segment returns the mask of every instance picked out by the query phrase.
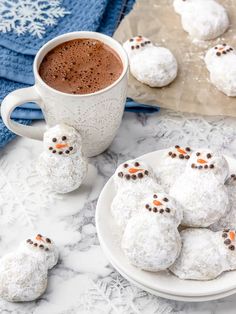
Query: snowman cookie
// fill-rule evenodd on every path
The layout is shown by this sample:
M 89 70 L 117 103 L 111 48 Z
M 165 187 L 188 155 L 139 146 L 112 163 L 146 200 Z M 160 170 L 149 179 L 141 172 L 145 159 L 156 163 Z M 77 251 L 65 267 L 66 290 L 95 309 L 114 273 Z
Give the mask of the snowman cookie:
M 114 198 L 111 205 L 111 210 L 112 214 L 115 219 L 116 223 L 123 229 L 126 225 L 128 221 L 133 215 L 133 214 L 138 212 L 143 203 L 143 200 L 146 194 L 156 189 L 161 190 L 161 187 L 158 185 L 152 169 L 145 163 L 141 161 L 135 160 L 129 160 L 118 167 L 114 175 L 114 179 L 117 190 L 116 196 Z
M 207 149 L 199 149 L 191 154 L 184 172 L 179 178 L 178 177 L 170 190 L 170 194 L 182 207 L 184 214 L 182 224 L 187 226 L 202 227 L 206 227 L 214 223 L 227 213 L 229 206 L 229 202 L 227 190 L 224 184 L 225 180 L 228 175 L 228 164 L 224 157 L 218 153 L 213 152 Z
M 175 201 L 165 194 L 157 192 L 159 193 L 149 194 L 145 200 L 145 204 L 138 214 L 135 215 L 129 220 L 124 232 L 121 246 L 124 253 L 133 265 L 141 269 L 149 271 L 158 271 L 166 269 L 175 261 L 179 254 L 181 249 L 181 240 L 177 228 L 182 218 L 182 211 L 178 209 Z
M 37 169 L 40 175 L 45 182 L 47 186 L 57 193 L 67 193 L 76 189 L 82 184 L 87 172 L 87 162 L 82 152 L 82 142 L 80 134 L 72 127 L 64 124 L 59 124 L 47 130 L 44 135 L 44 152 L 40 155 L 37 166 Z
M 171 51 L 163 47 L 159 47 L 153 44 L 149 39 L 142 36 L 136 36 L 126 41 L 123 46 L 127 53 L 129 58 L 130 66 L 130 70 L 133 76 L 139 81 L 152 87 L 161 87 L 165 86 L 169 84 L 176 78 L 177 74 L 177 62 L 174 56 Z
M 210 40 L 216 38 L 222 34 L 228 29 L 229 25 L 229 19 L 225 8 L 214 0 L 174 0 L 173 4 L 176 12 L 181 15 L 182 26 L 185 31 L 194 39 L 203 40 Z
M 192 151 L 190 147 L 183 147 L 178 145 L 174 145 L 176 146 L 170 148 L 167 152 L 165 152 L 163 157 L 160 163 L 158 163 L 156 171 L 157 176 L 160 183 L 164 188 L 167 193 L 168 193 L 170 187 L 175 181 L 184 171 L 186 167 L 187 162 L 189 159 Z
M 39 234 L 35 238 L 29 239 L 21 243 L 17 250 L 4 256 L 0 261 L 0 296 L 4 299 L 11 302 L 17 302 L 32 301 L 40 297 L 45 291 L 47 287 L 48 277 L 48 270 L 54 267 L 58 261 L 58 251 L 52 240 Z
M 236 53 L 233 47 L 226 44 L 219 44 L 214 47 L 208 50 L 205 57 L 205 62 L 208 70 L 210 74 L 210 79 L 213 85 L 219 90 L 228 96 L 232 97 L 236 96 Z
M 236 252 L 235 248 L 236 244 L 235 237 L 235 230 L 226 229 L 218 232 L 214 232 L 208 229 L 189 228 L 181 232 L 182 248 L 180 255 L 170 269 L 175 275 L 182 279 L 201 280 L 212 280 L 219 276 L 222 272 L 236 269 Z

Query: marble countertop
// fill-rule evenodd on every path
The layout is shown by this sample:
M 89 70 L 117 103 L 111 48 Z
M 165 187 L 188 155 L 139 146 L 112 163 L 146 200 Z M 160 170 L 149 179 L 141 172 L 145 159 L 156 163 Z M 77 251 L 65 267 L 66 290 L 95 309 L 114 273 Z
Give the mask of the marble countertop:
M 212 117 L 204 118 L 200 116 L 172 112 L 162 109 L 160 113 L 149 115 L 125 113 L 123 121 L 118 133 L 111 147 L 104 153 L 90 160 L 89 175 L 84 185 L 77 191 L 64 196 L 60 196 L 49 193 L 34 170 L 34 162 L 42 149 L 42 143 L 24 138 L 17 138 L 1 151 L 0 166 L 0 185 L 2 193 L 0 195 L 0 256 L 15 249 L 19 242 L 27 237 L 31 233 L 42 233 L 52 238 L 58 244 L 60 252 L 59 265 L 50 271 L 48 288 L 45 294 L 36 302 L 13 304 L 0 300 L 0 313 L 26 314 L 78 314 L 165 314 L 169 313 L 194 314 L 235 314 L 236 302 L 236 295 L 221 300 L 201 303 L 190 303 L 171 301 L 153 296 L 135 287 L 120 276 L 107 261 L 101 249 L 97 238 L 94 217 L 97 198 L 104 184 L 113 173 L 119 163 L 124 161 L 158 149 L 162 149 L 177 144 L 195 147 L 211 147 L 236 158 L 236 119 L 219 117 Z

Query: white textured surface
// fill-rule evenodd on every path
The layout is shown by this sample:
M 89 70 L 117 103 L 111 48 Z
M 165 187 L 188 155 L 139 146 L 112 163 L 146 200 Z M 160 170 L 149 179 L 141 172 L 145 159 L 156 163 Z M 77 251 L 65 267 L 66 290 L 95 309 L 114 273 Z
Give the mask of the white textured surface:
M 218 45 L 210 49 L 209 49 L 205 57 L 205 62 L 208 69 L 210 73 L 210 80 L 217 88 L 228 96 L 236 96 L 236 55 L 235 51 L 231 46 L 227 45 Z
M 177 62 L 174 56 L 169 49 L 163 47 L 159 47 L 152 44 L 148 44 L 143 47 L 140 46 L 142 42 L 137 42 L 136 36 L 133 41 L 137 43 L 133 50 L 131 49 L 130 44 L 130 40 L 124 43 L 124 47 L 128 54 L 130 63 L 130 70 L 134 77 L 139 81 L 152 87 L 161 87 L 165 86 L 169 84 L 176 78 L 177 72 L 178 67 Z M 144 42 L 150 39 L 143 38 L 143 42 Z M 137 44 L 139 48 L 136 50 Z
M 176 259 L 180 252 L 181 246 L 181 241 L 177 228 L 182 218 L 182 211 L 176 207 L 174 200 L 170 199 L 168 195 L 159 193 L 150 194 L 145 198 L 143 208 L 141 208 L 138 214 L 133 216 L 128 222 L 123 235 L 121 246 L 130 263 L 139 268 L 149 271 L 158 271 L 167 269 Z
M 216 278 L 219 275 L 224 271 L 236 268 L 236 250 L 232 251 L 224 244 L 225 238 L 222 237 L 222 231 L 217 232 L 215 233 L 207 229 L 196 229 L 187 229 L 181 232 L 182 248 L 180 255 L 175 263 L 169 268 L 173 273 L 182 279 L 208 280 Z M 230 243 L 235 244 L 235 240 Z
M 61 257 L 57 266 L 49 272 L 49 286 L 43 297 L 36 302 L 20 304 L 13 304 L 0 300 L 0 308 L 3 313 L 18 314 L 120 314 L 165 314 L 169 313 L 188 314 L 234 314 L 236 306 L 236 297 L 232 296 L 218 301 L 197 303 L 174 302 L 156 297 L 137 288 L 121 277 L 108 262 L 100 249 L 96 234 L 94 219 L 96 200 L 104 184 L 121 162 L 155 150 L 166 148 L 178 144 L 182 146 L 203 147 L 209 147 L 236 158 L 236 119 L 231 118 L 213 117 L 204 118 L 198 115 L 183 114 L 163 110 L 159 113 L 150 115 L 126 113 L 116 138 L 110 148 L 105 153 L 90 160 L 90 165 L 86 182 L 76 191 L 60 198 L 49 192 L 40 182 L 40 178 L 33 176 L 30 164 L 38 157 L 42 150 L 42 143 L 22 138 L 18 138 L 2 150 L 0 166 L 1 173 L 0 184 L 3 193 L 0 194 L 1 205 L 0 210 L 1 219 L 0 238 L 0 257 L 16 248 L 20 240 L 24 240 L 30 234 L 40 232 L 55 240 L 59 248 Z
M 183 28 L 193 39 L 204 40 L 208 40 L 213 39 L 219 36 L 224 33 L 227 29 L 229 25 L 229 21 L 227 13 L 223 6 L 222 6 L 214 0 L 185 0 L 187 1 L 179 0 L 174 0 L 174 7 L 176 12 L 181 15 L 182 24 Z

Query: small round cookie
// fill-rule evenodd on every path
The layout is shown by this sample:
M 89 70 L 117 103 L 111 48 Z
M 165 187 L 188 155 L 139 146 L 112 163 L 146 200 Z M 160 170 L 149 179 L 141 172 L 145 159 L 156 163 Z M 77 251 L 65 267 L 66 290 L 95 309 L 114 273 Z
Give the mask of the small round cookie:
M 112 214 L 118 226 L 119 226 L 123 229 L 126 225 L 128 221 L 134 214 L 138 212 L 143 203 L 143 200 L 146 194 L 157 189 L 162 191 L 162 188 L 158 185 L 152 169 L 145 163 L 141 161 L 135 160 L 129 160 L 118 167 L 114 175 L 114 181 L 117 188 L 117 193 L 112 202 L 111 209 Z
M 214 47 L 208 50 L 205 57 L 205 63 L 210 74 L 210 79 L 213 85 L 219 90 L 228 96 L 235 97 L 236 95 L 236 53 L 233 47 L 226 44 L 219 44 Z
M 180 255 L 170 269 L 175 275 L 182 279 L 201 280 L 211 280 L 217 278 L 222 272 L 230 270 L 236 269 L 235 230 L 226 229 L 222 231 L 216 232 L 207 229 L 189 228 L 181 232 L 182 248 Z
M 47 130 L 44 135 L 44 152 L 39 157 L 37 167 L 38 172 L 45 184 L 52 190 L 58 193 L 68 193 L 78 188 L 82 183 L 87 173 L 87 161 L 84 157 L 82 151 L 82 140 L 80 135 L 74 128 L 64 124 L 59 124 Z
M 170 188 L 174 183 L 175 181 L 185 170 L 187 162 L 190 157 L 192 150 L 190 147 L 183 147 L 179 145 L 175 145 L 175 146 L 170 148 L 167 152 L 165 152 L 163 157 L 161 161 L 157 166 L 155 170 L 158 180 L 163 187 L 166 192 L 168 193 Z
M 217 221 L 226 214 L 229 208 L 229 202 L 227 190 L 224 184 L 225 179 L 228 172 L 228 164 L 224 157 L 218 153 L 215 153 L 209 150 L 204 149 L 200 149 L 194 152 L 193 152 L 187 164 L 185 171 L 175 182 L 170 190 L 170 194 L 182 207 L 184 214 L 182 225 L 197 227 L 207 227 Z
M 181 242 L 179 233 L 177 228 L 182 218 L 182 211 L 176 207 L 175 201 L 165 194 L 157 192 L 159 193 L 150 194 L 145 201 L 145 204 L 138 214 L 133 216 L 128 222 L 123 235 L 121 246 L 124 253 L 129 260 L 131 264 L 141 269 L 149 271 L 158 271 L 166 269 L 175 261 L 181 250 Z
M 24 241 L 15 252 L 9 253 L 0 260 L 0 296 L 4 299 L 11 302 L 17 302 L 32 301 L 40 297 L 45 291 L 47 287 L 48 275 L 48 270 L 55 266 L 58 261 L 58 251 L 55 245 L 51 239 L 42 236 L 39 233 L 35 238 Z
M 153 44 L 149 39 L 142 36 L 136 36 L 126 41 L 123 46 L 127 53 L 129 58 L 130 64 L 130 70 L 133 76 L 139 81 L 152 87 L 162 87 L 168 85 L 176 78 L 178 66 L 175 58 L 171 51 L 163 47 L 159 47 Z
M 185 31 L 194 39 L 203 40 L 210 40 L 216 38 L 222 34 L 228 29 L 229 25 L 229 20 L 228 15 L 224 7 L 218 3 L 214 0 L 174 0 L 173 4 L 176 12 L 181 15 L 182 26 Z

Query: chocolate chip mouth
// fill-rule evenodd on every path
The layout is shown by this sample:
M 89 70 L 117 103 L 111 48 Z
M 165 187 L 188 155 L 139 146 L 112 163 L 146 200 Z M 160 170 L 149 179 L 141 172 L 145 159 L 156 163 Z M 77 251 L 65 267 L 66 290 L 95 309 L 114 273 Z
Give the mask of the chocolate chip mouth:
M 49 248 L 45 247 L 46 246 L 42 244 L 38 245 L 38 243 L 31 240 L 32 239 L 27 239 L 26 242 L 27 243 L 35 248 L 40 248 L 40 250 L 49 251 Z M 45 241 L 50 244 L 51 242 L 52 241 L 48 238 L 46 238 Z M 37 235 L 41 237 L 43 236 L 39 235 Z
M 215 168 L 214 164 L 210 164 L 209 166 L 207 165 L 201 166 L 203 165 L 197 165 L 194 163 L 192 163 L 191 166 L 192 169 L 197 169 L 201 170 L 202 168 L 203 170 L 206 169 L 204 170 L 210 169 L 214 169 Z

